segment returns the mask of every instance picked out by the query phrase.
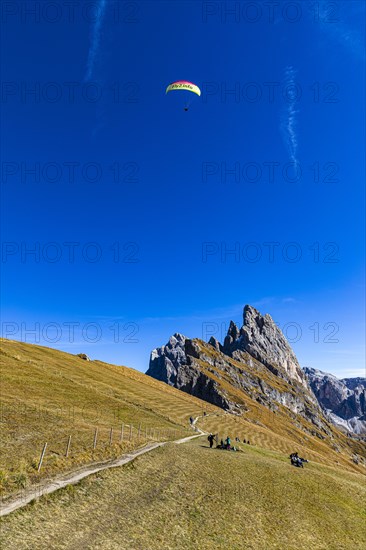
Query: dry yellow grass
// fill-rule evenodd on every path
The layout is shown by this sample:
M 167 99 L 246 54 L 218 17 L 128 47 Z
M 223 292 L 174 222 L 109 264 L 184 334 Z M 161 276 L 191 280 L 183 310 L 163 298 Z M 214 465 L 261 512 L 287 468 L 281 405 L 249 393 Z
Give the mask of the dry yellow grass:
M 357 465 L 353 462 L 354 453 L 365 459 L 366 451 L 364 443 L 347 437 L 324 419 L 323 421 L 327 426 L 332 435 L 327 435 L 300 415 L 291 412 L 287 407 L 277 404 L 277 410 L 273 412 L 250 397 L 238 387 L 234 387 L 232 377 L 223 370 L 219 370 L 220 378 L 215 374 L 209 364 L 200 360 L 196 360 L 203 372 L 220 386 L 232 400 L 244 406 L 245 412 L 240 416 L 219 413 L 204 418 L 200 425 L 207 431 L 217 433 L 224 438 L 229 434 L 233 437 L 237 436 L 241 439 L 249 439 L 251 443 L 264 448 L 280 451 L 287 455 L 296 450 L 302 455 L 318 462 L 345 468 L 351 471 L 356 471 L 366 473 L 365 463 Z M 226 361 L 239 371 L 249 371 L 271 387 L 287 393 L 304 392 L 303 388 L 299 385 L 294 387 L 272 373 L 259 362 L 251 358 L 251 365 L 246 365 L 226 356 Z M 219 359 L 219 353 L 211 346 L 200 340 L 196 340 L 203 353 L 213 359 Z M 256 398 L 256 389 L 252 388 L 253 393 Z
M 110 365 L 98 361 L 86 362 L 76 356 L 48 348 L 6 340 L 1 341 L 1 401 L 2 451 L 0 469 L 0 487 L 6 496 L 43 479 L 88 463 L 115 457 L 152 439 L 171 439 L 189 434 L 188 416 L 199 416 L 204 410 L 209 414 L 200 423 L 207 431 L 249 439 L 255 445 L 288 454 L 295 449 L 311 460 L 359 472 L 364 471 L 364 466 L 352 463 L 352 452 L 363 453 L 361 443 L 353 442 L 337 431 L 335 437 L 322 440 L 315 436 L 306 435 L 300 428 L 306 424 L 302 418 L 291 414 L 282 406 L 275 414 L 223 380 L 224 387 L 246 406 L 247 411 L 242 418 L 225 413 L 218 408 L 126 367 Z M 40 454 L 45 441 L 48 445 L 41 473 L 36 472 Z M 93 437 L 96 426 L 98 430 L 98 447 L 93 451 Z M 64 457 L 69 434 L 72 436 L 69 457 Z M 122 422 L 124 426 L 124 440 L 119 441 Z M 108 443 L 112 427 L 112 446 Z M 272 377 L 264 368 L 263 376 Z M 132 440 L 128 438 L 132 424 Z M 140 424 L 141 428 L 139 439 L 137 429 Z M 332 447 L 336 444 L 339 452 Z
M 288 459 L 279 453 L 245 446 L 242 453 L 209 449 L 204 437 L 193 442 L 178 446 L 171 444 L 139 459 L 127 466 L 96 475 L 84 480 L 77 486 L 62 490 L 4 518 L 2 524 L 2 544 L 10 550 L 36 549 L 109 550 L 194 550 L 228 549 L 275 550 L 359 550 L 364 547 L 366 520 L 364 508 L 366 489 L 362 475 L 311 463 L 300 469 L 291 466 Z
M 2 447 L 0 470 L 0 486 L 5 493 L 9 493 L 46 477 L 92 461 L 115 457 L 152 439 L 170 439 L 191 433 L 188 420 L 190 415 L 199 415 L 202 411 L 202 402 L 197 399 L 126 367 L 109 365 L 98 361 L 87 362 L 75 356 L 48 348 L 6 340 L 2 340 L 0 360 L 1 366 L 1 421 Z M 41 473 L 37 474 L 37 467 L 42 447 L 46 441 L 48 445 Z M 69 457 L 65 457 L 69 434 L 72 436 Z M 94 432 L 98 427 L 97 448 L 93 450 Z M 124 424 L 124 441 L 120 443 L 121 425 Z M 111 428 L 113 428 L 112 445 L 109 445 Z M 130 441 L 130 425 L 133 425 L 132 438 Z M 141 426 L 139 439 L 137 426 Z

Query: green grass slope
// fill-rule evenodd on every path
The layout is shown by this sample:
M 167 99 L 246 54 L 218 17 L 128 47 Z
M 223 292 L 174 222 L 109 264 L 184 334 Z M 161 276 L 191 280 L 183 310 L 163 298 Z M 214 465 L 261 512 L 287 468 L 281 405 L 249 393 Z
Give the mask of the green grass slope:
M 20 550 L 29 548 L 46 549 L 128 549 L 138 550 L 239 549 L 318 550 L 355 550 L 363 548 L 366 532 L 365 498 L 366 488 L 363 475 L 322 465 L 309 463 L 304 469 L 293 468 L 286 457 L 276 452 L 244 446 L 242 453 L 208 449 L 205 437 L 183 445 L 170 444 L 141 457 L 127 466 L 89 477 L 76 486 L 67 488 L 37 501 L 33 504 L 3 519 L 1 531 L 3 548 Z

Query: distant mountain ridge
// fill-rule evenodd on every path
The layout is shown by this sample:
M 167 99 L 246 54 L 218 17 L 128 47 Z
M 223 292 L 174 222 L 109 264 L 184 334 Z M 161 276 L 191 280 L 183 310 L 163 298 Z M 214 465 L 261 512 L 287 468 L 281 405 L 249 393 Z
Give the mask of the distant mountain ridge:
M 285 414 L 298 415 L 318 428 L 315 432 L 320 438 L 331 433 L 330 428 L 301 368 L 292 349 L 270 315 L 262 315 L 253 306 L 245 305 L 243 313 L 243 326 L 239 329 L 232 321 L 223 344 L 212 338 L 207 343 L 197 339 L 190 339 L 178 333 L 174 334 L 166 345 L 152 351 L 148 370 L 146 374 L 234 413 L 241 414 L 251 407 L 250 400 L 261 404 L 271 411 L 283 410 Z
M 349 378 L 339 379 L 333 375 L 313 368 L 304 368 L 311 387 L 320 404 L 334 424 L 340 429 L 344 429 L 359 434 L 366 433 L 366 378 Z
M 246 398 L 259 402 L 273 412 L 285 407 L 289 414 L 298 415 L 315 426 L 318 437 L 323 437 L 322 434 L 331 435 L 331 424 L 340 425 L 328 410 L 321 399 L 317 384 L 315 384 L 310 371 L 302 369 L 294 353 L 282 332 L 269 314 L 263 315 L 251 305 L 245 305 L 243 312 L 243 324 L 240 329 L 232 320 L 223 344 L 212 336 L 207 344 L 199 339 L 190 339 L 178 333 L 174 334 L 166 345 L 152 351 L 148 370 L 146 374 L 166 383 L 234 413 L 241 414 L 249 407 Z M 339 403 L 345 408 L 349 407 L 353 410 L 352 401 L 359 392 L 359 383 L 353 379 L 349 379 L 347 388 L 346 381 L 342 381 L 342 387 L 346 388 L 348 395 L 344 394 L 345 390 L 334 392 L 343 396 Z M 353 420 L 341 426 L 359 434 L 364 432 L 358 422 L 355 430 Z M 364 410 L 364 400 L 361 389 L 361 404 L 356 411 Z

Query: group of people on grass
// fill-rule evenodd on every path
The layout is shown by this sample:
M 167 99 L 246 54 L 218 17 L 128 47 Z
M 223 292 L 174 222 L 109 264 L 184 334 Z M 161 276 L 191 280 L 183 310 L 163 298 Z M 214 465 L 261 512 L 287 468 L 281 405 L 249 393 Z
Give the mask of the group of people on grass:
M 210 433 L 207 438 L 208 439 L 210 448 L 212 448 L 216 439 L 217 444 L 215 448 L 220 449 L 231 450 L 236 451 L 241 450 L 234 445 L 232 445 L 230 435 L 225 440 L 221 439 L 220 443 L 218 443 L 218 436 Z M 289 457 L 292 465 L 303 468 L 303 464 L 309 461 L 299 456 L 297 451 L 293 453 L 291 453 Z M 190 424 L 194 426 L 194 419 L 191 415 L 190 420 Z M 250 445 L 250 441 L 243 438 L 243 443 Z M 240 438 L 236 436 L 235 438 L 235 442 L 240 443 Z M 203 412 L 204 416 L 206 416 L 206 412 Z
M 225 440 L 221 439 L 220 444 L 219 442 L 216 446 L 217 449 L 221 449 L 237 451 L 239 450 L 236 446 L 231 444 L 231 439 L 228 435 Z M 207 439 L 208 439 L 211 448 L 213 447 L 214 441 L 218 438 L 214 434 L 210 433 Z M 239 442 L 240 444 L 240 439 L 237 437 L 235 437 L 235 442 Z M 243 443 L 250 444 L 249 439 L 247 442 L 244 438 Z
M 227 450 L 240 451 L 237 447 L 231 443 L 231 439 L 228 435 L 225 440 L 221 439 L 221 441 L 216 446 L 217 449 L 223 449 Z M 303 464 L 309 461 L 299 456 L 297 452 L 295 452 L 290 455 L 291 464 L 295 466 L 303 468 Z M 210 448 L 212 448 L 216 439 L 217 442 L 217 435 L 210 433 L 207 439 L 208 439 Z M 243 443 L 250 445 L 250 441 L 245 439 L 244 438 Z M 239 437 L 235 437 L 235 442 L 241 443 Z

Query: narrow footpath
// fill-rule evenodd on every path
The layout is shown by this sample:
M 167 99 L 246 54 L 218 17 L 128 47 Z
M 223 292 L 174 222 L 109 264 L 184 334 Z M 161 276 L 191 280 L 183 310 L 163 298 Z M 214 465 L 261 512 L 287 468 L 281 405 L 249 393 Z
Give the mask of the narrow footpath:
M 157 448 L 164 446 L 169 443 L 181 444 L 196 438 L 207 434 L 195 425 L 199 417 L 196 417 L 191 426 L 199 433 L 178 440 L 153 443 L 148 444 L 144 447 L 123 455 L 117 459 L 110 461 L 89 464 L 79 469 L 60 476 L 52 480 L 45 481 L 41 484 L 31 487 L 30 489 L 15 497 L 7 499 L 0 504 L 0 517 L 7 515 L 18 509 L 28 505 L 31 501 L 44 495 L 50 494 L 68 485 L 72 485 L 76 484 L 83 479 L 98 472 L 108 469 L 122 466 L 132 461 L 142 455 L 152 451 Z

